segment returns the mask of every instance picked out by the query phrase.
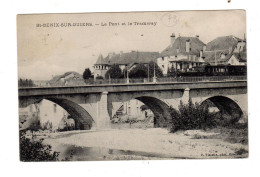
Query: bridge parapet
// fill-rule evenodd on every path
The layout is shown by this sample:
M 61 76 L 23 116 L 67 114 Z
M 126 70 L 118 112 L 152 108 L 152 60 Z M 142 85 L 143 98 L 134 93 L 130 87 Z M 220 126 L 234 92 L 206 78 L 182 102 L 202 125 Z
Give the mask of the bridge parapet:
M 87 80 L 86 79 L 85 84 L 81 84 L 85 82 L 84 81 L 80 82 L 75 82 L 68 85 L 68 84 L 61 83 L 57 84 L 47 84 L 48 82 L 47 80 L 45 85 L 37 85 L 37 83 L 34 87 L 42 88 L 45 87 L 61 87 L 80 86 L 101 85 L 110 85 L 123 84 L 127 84 L 132 85 L 130 84 L 159 83 L 174 83 L 195 82 L 204 82 L 225 81 L 245 81 L 247 80 L 247 76 L 196 76 L 194 77 L 165 77 L 159 78 L 155 77 L 151 78 L 135 78 L 111 79 L 107 79 Z M 19 87 L 22 88 L 27 88 L 25 87 Z
M 118 92 L 141 91 L 152 91 L 175 90 L 183 90 L 187 88 L 194 89 L 200 89 L 205 88 L 203 89 L 214 88 L 219 88 L 242 87 L 247 87 L 247 80 L 243 81 L 238 80 L 240 81 L 221 81 L 187 82 L 181 82 L 175 83 L 171 82 L 167 83 L 145 83 L 137 84 L 118 84 L 110 85 L 112 84 L 104 85 L 98 85 L 76 86 L 58 87 L 30 88 L 19 88 L 19 97 L 22 96 L 30 96 L 49 95 L 72 94 L 77 94 L 98 93 L 102 93 L 106 91 L 109 92 Z

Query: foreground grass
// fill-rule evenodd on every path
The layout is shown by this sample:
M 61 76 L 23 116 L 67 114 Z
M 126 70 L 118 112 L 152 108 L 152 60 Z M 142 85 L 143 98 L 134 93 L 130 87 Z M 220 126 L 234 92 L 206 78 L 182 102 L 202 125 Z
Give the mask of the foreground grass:
M 206 130 L 206 132 L 210 134 L 206 135 L 194 134 L 192 137 L 192 139 L 219 139 L 232 144 L 237 144 L 248 145 L 248 129 L 246 125 L 238 125 L 240 126 L 226 127 L 219 127 L 211 129 Z M 249 156 L 248 155 L 248 149 L 242 148 L 240 148 L 236 150 L 234 154 L 237 155 L 241 155 L 245 157 Z
M 193 137 L 193 139 L 222 139 L 222 140 L 233 144 L 236 143 L 240 143 L 244 145 L 247 145 L 248 143 L 248 129 L 246 128 L 221 127 L 219 127 L 215 128 L 206 130 L 208 132 L 214 134 L 207 135 L 203 135 L 195 134 Z

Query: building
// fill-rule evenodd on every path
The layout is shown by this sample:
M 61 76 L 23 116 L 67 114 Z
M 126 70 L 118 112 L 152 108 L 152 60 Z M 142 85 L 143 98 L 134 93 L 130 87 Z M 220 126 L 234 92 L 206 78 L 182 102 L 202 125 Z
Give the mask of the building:
M 124 102 L 122 102 L 122 106 L 116 111 L 116 113 L 113 118 L 120 118 L 125 117 L 126 114 L 128 118 L 132 118 L 138 120 L 143 120 L 147 118 L 149 116 L 153 116 L 153 114 L 151 110 L 145 105 L 141 102 L 136 99 L 134 99 Z M 142 110 L 142 108 L 140 108 L 144 106 L 147 107 L 145 110 Z
M 140 63 L 144 63 L 145 64 L 151 62 L 151 61 L 156 62 L 157 57 L 158 59 L 159 53 L 157 52 L 151 52 L 133 51 L 125 53 L 123 53 L 122 50 L 119 54 L 111 53 L 109 53 L 107 57 L 103 58 L 102 54 L 101 56 L 100 54 L 99 56 L 96 63 L 94 65 L 94 78 L 101 76 L 104 78 L 107 71 L 111 66 L 115 64 L 117 65 L 123 70 L 127 68 L 129 72 L 132 68 L 134 68 L 136 64 Z
M 165 49 L 161 52 L 160 57 L 157 58 L 157 62 L 158 66 L 162 69 L 164 75 L 168 75 L 167 74 L 170 69 L 174 69 L 176 71 L 184 72 L 186 71 L 193 70 L 193 67 L 202 65 L 204 63 L 203 56 L 203 49 L 205 50 L 206 45 L 199 39 L 199 34 L 195 37 L 186 37 L 180 36 L 176 38 L 174 33 L 170 37 L 170 45 Z
M 246 39 L 240 39 L 234 36 L 230 35 L 231 36 L 225 36 L 219 37 L 211 41 L 207 44 L 205 52 L 203 54 L 205 61 L 211 65 L 246 65 L 247 63 L 246 41 Z
M 33 104 L 25 108 L 19 108 L 20 127 L 29 119 L 36 116 L 36 115 L 40 116 L 37 118 L 39 118 L 41 125 L 42 125 L 47 122 L 51 122 L 53 126 L 53 130 L 58 129 L 59 122 L 60 122 L 62 118 L 67 117 L 69 114 L 63 108 L 56 104 L 50 101 L 43 99 L 38 105 L 39 110 L 37 110 L 35 105 Z
M 105 77 L 105 74 L 109 68 L 109 66 L 108 61 L 104 59 L 102 55 L 100 54 L 95 64 L 94 65 L 94 78 L 101 77 L 105 78 L 103 77 Z

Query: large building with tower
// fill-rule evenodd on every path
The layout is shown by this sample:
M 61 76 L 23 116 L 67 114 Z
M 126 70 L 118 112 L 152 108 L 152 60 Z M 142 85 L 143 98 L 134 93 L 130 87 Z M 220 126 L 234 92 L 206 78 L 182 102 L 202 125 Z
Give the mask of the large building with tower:
M 121 51 L 121 52 L 117 54 L 113 52 L 114 53 L 109 53 L 105 58 L 101 55 L 99 55 L 99 56 L 96 63 L 94 65 L 94 78 L 100 77 L 100 76 L 104 78 L 106 73 L 111 66 L 115 64 L 118 65 L 123 71 L 127 66 L 128 70 L 129 70 L 139 63 L 143 63 L 145 64 L 151 62 L 151 61 L 156 62 L 157 57 L 158 59 L 159 53 L 157 52 L 151 52 L 135 51 L 127 52 L 125 53 Z

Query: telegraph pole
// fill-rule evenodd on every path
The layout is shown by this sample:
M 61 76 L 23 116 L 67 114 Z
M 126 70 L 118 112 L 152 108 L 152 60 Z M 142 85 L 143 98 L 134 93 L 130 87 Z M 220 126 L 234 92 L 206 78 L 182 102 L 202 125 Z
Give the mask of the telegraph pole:
M 149 81 L 149 62 L 148 64 L 148 83 Z
M 127 84 L 129 84 L 129 77 L 128 68 L 128 64 L 126 70 L 127 68 Z
M 154 73 L 153 82 L 156 83 L 156 79 L 155 70 L 155 62 L 154 65 Z

